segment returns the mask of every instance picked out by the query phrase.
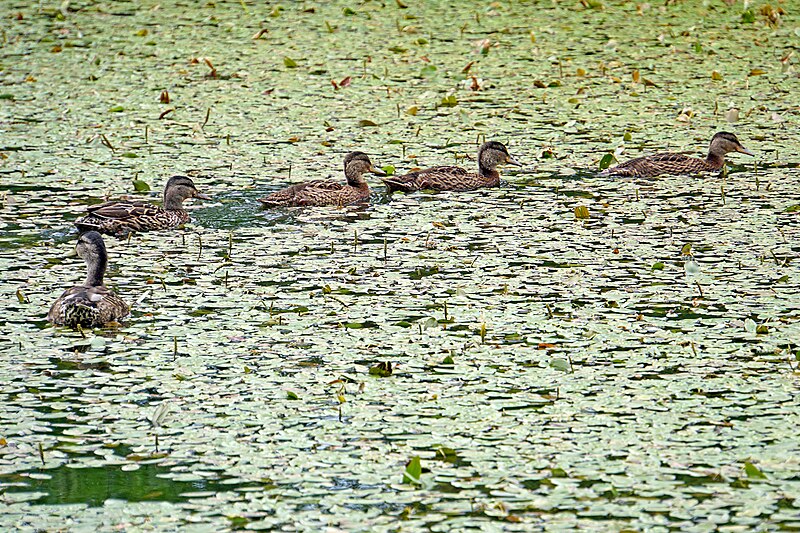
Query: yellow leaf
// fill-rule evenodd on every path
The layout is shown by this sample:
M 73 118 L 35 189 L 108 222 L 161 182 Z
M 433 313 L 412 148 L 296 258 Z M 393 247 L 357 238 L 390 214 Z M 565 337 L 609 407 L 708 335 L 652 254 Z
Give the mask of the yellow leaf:
M 574 210 L 575 216 L 576 218 L 581 219 L 586 219 L 590 218 L 590 215 L 588 207 L 584 206 L 577 206 Z
M 719 81 L 720 81 L 724 78 L 723 77 L 718 71 L 714 70 L 711 75 L 712 80 Z

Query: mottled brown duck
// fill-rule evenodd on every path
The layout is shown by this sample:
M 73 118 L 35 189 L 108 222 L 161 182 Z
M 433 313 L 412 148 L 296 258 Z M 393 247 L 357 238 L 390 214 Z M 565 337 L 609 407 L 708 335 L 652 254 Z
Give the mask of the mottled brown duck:
M 133 232 L 144 232 L 175 228 L 188 222 L 190 218 L 188 213 L 183 207 L 183 201 L 190 198 L 210 199 L 210 197 L 199 192 L 190 178 L 185 176 L 173 176 L 168 181 L 163 192 L 163 206 L 159 207 L 150 203 L 134 201 L 115 201 L 89 207 L 87 215 L 76 220 L 75 224 L 81 232 L 95 231 L 121 238 Z
M 726 154 L 730 152 L 738 152 L 753 156 L 754 154 L 742 146 L 734 134 L 727 132 L 719 132 L 714 135 L 711 141 L 707 157 L 703 159 L 689 156 L 681 153 L 662 153 L 641 157 L 624 162 L 614 167 L 602 171 L 600 175 L 626 176 L 637 177 L 651 177 L 665 174 L 678 175 L 720 170 L 724 166 Z
M 84 283 L 66 290 L 52 305 L 48 314 L 48 320 L 55 325 L 62 325 L 74 328 L 83 327 L 100 327 L 113 322 L 117 322 L 129 313 L 129 307 L 121 298 L 102 284 L 107 264 L 107 254 L 104 242 L 100 234 L 93 230 L 80 235 L 76 248 L 77 254 L 86 261 L 88 273 Z
M 344 183 L 332 180 L 315 180 L 297 184 L 273 193 L 264 198 L 258 200 L 270 207 L 323 206 L 344 206 L 369 200 L 370 191 L 368 185 L 363 175 L 368 172 L 380 175 L 386 175 L 381 169 L 374 167 L 367 155 L 362 152 L 351 152 L 344 158 L 344 172 L 348 182 Z
M 500 175 L 496 166 L 503 164 L 522 165 L 509 154 L 507 148 L 501 143 L 494 141 L 490 141 L 483 144 L 478 151 L 478 173 L 470 172 L 462 168 L 453 166 L 439 166 L 413 172 L 396 177 L 392 176 L 383 180 L 390 192 L 399 191 L 407 193 L 420 190 L 449 191 L 468 191 L 488 187 L 497 187 L 500 183 Z

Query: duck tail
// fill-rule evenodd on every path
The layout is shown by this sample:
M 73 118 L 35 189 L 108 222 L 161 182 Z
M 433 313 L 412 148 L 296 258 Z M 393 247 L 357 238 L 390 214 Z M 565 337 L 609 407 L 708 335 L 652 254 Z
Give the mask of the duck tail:
M 605 177 L 619 177 L 634 176 L 637 174 L 633 171 L 631 169 L 619 166 L 615 166 L 617 167 L 608 168 L 599 172 L 597 175 Z
M 397 179 L 389 178 L 381 179 L 386 186 L 389 193 L 396 192 L 401 192 L 408 193 L 416 191 L 419 189 L 414 181 L 401 181 Z
M 269 197 L 260 198 L 257 200 L 261 203 L 266 207 L 280 207 L 286 205 L 285 202 L 279 201 L 281 200 L 274 199 L 268 196 Z
M 75 220 L 74 224 L 78 229 L 82 233 L 90 231 L 99 231 L 100 225 L 93 221 L 90 217 L 86 216 Z

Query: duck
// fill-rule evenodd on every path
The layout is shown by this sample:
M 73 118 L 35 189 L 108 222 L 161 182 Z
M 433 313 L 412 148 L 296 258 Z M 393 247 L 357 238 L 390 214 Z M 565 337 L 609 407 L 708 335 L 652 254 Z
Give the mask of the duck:
M 754 154 L 745 148 L 733 133 L 725 132 L 718 132 L 712 137 L 707 157 L 703 159 L 689 156 L 681 153 L 660 153 L 630 160 L 600 172 L 601 176 L 651 177 L 666 174 L 678 175 L 720 170 L 724 166 L 726 154 L 730 152 L 739 152 L 747 155 L 754 156 Z
M 412 172 L 404 175 L 382 179 L 389 192 L 401 191 L 407 193 L 424 189 L 438 191 L 468 191 L 488 187 L 497 187 L 500 183 L 500 175 L 496 167 L 501 164 L 522 165 L 510 155 L 507 149 L 501 142 L 489 141 L 481 145 L 477 153 L 479 173 L 473 173 L 457 166 L 440 166 Z
M 183 201 L 189 198 L 211 200 L 209 196 L 199 192 L 192 180 L 186 176 L 173 176 L 168 180 L 163 193 L 163 207 L 144 202 L 132 201 L 113 201 L 89 207 L 87 215 L 78 219 L 74 223 L 81 232 L 93 231 L 122 238 L 134 232 L 143 232 L 175 228 L 188 222 L 190 218 L 188 213 L 183 207 Z
M 66 290 L 52 305 L 47 315 L 48 321 L 55 325 L 66 326 L 76 329 L 84 327 L 101 327 L 110 323 L 119 321 L 129 314 L 129 306 L 116 294 L 102 284 L 107 264 L 107 253 L 103 237 L 96 231 L 89 231 L 80 235 L 76 248 L 77 255 L 85 260 L 88 272 L 84 283 Z
M 386 175 L 384 171 L 374 166 L 367 155 L 362 152 L 356 151 L 347 154 L 344 160 L 344 171 L 347 181 L 345 184 L 334 180 L 314 180 L 300 183 L 278 191 L 258 200 L 266 206 L 273 207 L 328 206 L 343 206 L 369 200 L 370 191 L 367 183 L 363 175 L 368 172 L 381 176 Z

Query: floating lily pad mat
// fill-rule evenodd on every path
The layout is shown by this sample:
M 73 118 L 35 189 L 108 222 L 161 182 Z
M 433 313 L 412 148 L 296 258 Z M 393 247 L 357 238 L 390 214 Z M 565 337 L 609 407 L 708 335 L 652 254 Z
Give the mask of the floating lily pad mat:
M 0 6 L 0 325 L 0 530 L 191 530 L 276 529 L 288 531 L 793 530 L 800 528 L 800 207 L 797 50 L 800 6 L 793 2 L 628 2 L 604 0 L 465 2 L 404 0 L 272 2 L 221 0 L 206 2 L 78 0 L 67 2 L 4 1 Z M 133 306 L 132 314 L 121 326 L 80 333 L 46 325 L 46 309 L 59 294 L 85 276 L 81 259 L 67 256 L 78 236 L 71 224 L 90 205 L 120 197 L 158 202 L 165 182 L 171 174 L 188 174 L 212 201 L 187 201 L 193 221 L 183 229 L 106 240 L 110 258 L 106 282 Z M 504 169 L 502 188 L 469 193 L 389 195 L 373 176 L 371 205 L 351 208 L 263 209 L 256 199 L 295 182 L 342 177 L 343 155 L 359 149 L 391 173 L 438 164 L 476 167 L 475 151 L 484 138 L 502 141 L 524 167 Z M 732 131 L 756 157 L 731 153 L 727 173 L 643 180 L 597 176 L 599 165 L 668 149 L 702 156 L 716 131 Z

